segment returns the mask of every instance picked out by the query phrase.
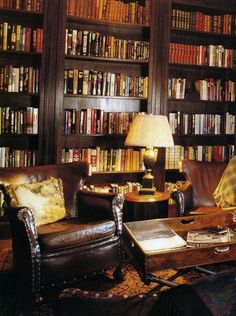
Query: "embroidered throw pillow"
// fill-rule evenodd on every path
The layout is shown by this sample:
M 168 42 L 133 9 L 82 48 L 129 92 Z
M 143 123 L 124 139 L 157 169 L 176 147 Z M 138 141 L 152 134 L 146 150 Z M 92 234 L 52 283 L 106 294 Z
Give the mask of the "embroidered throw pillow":
M 6 189 L 11 199 L 11 207 L 19 207 L 26 206 L 30 208 L 34 214 L 36 226 L 38 226 L 58 221 L 66 216 L 66 212 L 64 200 L 63 188 L 63 184 L 61 179 L 51 178 L 44 181 L 32 183 L 20 184 L 17 185 L 11 184 L 6 187 Z
M 217 207 L 218 206 L 224 209 L 235 209 L 236 207 L 236 156 L 234 156 L 229 162 L 226 167 L 218 184 L 213 194 Z

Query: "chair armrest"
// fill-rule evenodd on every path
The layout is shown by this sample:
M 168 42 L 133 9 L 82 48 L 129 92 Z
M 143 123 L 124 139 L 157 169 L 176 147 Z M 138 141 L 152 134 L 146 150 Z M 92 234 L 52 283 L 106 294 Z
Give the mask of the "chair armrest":
M 193 189 L 190 181 L 186 181 L 182 186 L 178 187 L 178 190 L 175 190 L 171 192 L 171 198 L 176 202 L 177 216 L 183 216 L 187 215 L 188 211 L 192 210 L 193 208 L 193 200 L 192 191 Z
M 26 207 L 17 207 L 19 208 L 6 206 L 5 202 L 3 205 L 4 211 L 11 225 L 11 229 L 14 230 L 13 239 L 16 234 L 17 231 L 19 231 L 19 235 L 17 236 L 18 242 L 19 244 L 20 239 L 29 241 L 30 247 L 37 247 L 38 239 L 37 229 L 36 229 L 34 216 L 33 213 L 30 208 Z
M 109 219 L 115 221 L 118 231 L 122 231 L 122 209 L 124 201 L 124 198 L 122 194 L 96 192 L 85 190 L 79 190 L 77 193 L 77 210 L 76 215 L 80 218 L 88 218 L 91 220 Z
M 38 236 L 33 213 L 28 207 L 20 207 L 16 208 L 7 206 L 5 202 L 3 206 L 6 215 L 10 222 L 12 234 L 13 255 L 13 259 L 14 269 L 23 275 L 24 275 L 27 270 L 26 266 L 31 268 L 31 275 L 30 279 L 32 283 L 32 292 L 36 293 L 40 286 L 40 274 L 35 273 L 40 270 L 41 255 L 40 248 L 38 241 Z

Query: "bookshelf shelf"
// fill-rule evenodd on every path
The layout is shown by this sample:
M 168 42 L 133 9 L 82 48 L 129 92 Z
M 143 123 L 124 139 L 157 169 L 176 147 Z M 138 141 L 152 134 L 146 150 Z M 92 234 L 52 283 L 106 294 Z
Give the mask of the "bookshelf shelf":
M 108 138 L 116 138 L 117 141 L 117 137 L 122 137 L 123 139 L 127 136 L 126 135 L 118 134 L 86 134 L 80 133 L 82 134 L 77 133 L 75 134 L 71 134 L 67 133 L 69 134 L 64 134 L 64 137 L 83 137 L 90 138 L 92 137 L 105 138 L 103 139 Z
M 133 23 L 125 22 L 109 21 L 103 20 L 91 19 L 73 16 L 68 15 L 67 17 L 67 21 L 70 23 L 77 23 L 90 26 L 91 25 L 95 25 L 99 26 L 101 25 L 110 28 L 114 27 L 115 29 L 119 28 L 128 29 L 132 28 L 132 30 L 149 30 L 151 26 L 144 24 Z
M 173 135 L 175 143 L 176 144 L 180 145 L 181 144 L 186 146 L 199 145 L 221 145 L 234 144 L 234 135 L 227 135 L 223 134 L 225 135 Z
M 43 13 L 33 11 L 29 11 L 17 9 L 12 9 L 1 7 L 0 6 L 0 10 L 1 14 L 7 14 L 12 16 L 13 14 L 16 17 L 22 17 L 20 18 L 30 17 L 30 16 L 34 18 L 38 18 L 42 20 L 44 15 Z
M 16 135 L 8 135 L 0 134 L 1 145 L 0 149 L 2 147 L 7 147 L 11 148 L 25 150 L 23 149 L 30 150 L 37 150 L 38 139 L 38 135 L 30 135 L 26 134 Z
M 99 171 L 101 172 L 97 171 L 94 171 L 91 173 L 95 175 L 108 174 L 106 175 L 113 174 L 111 175 L 116 174 L 132 174 L 130 175 L 135 174 L 142 174 L 140 175 L 144 174 L 145 171 L 141 170 L 134 170 L 130 171 L 129 170 L 125 171 Z
M 181 35 L 186 34 L 184 35 L 200 38 L 209 38 L 223 41 L 234 40 L 236 39 L 236 36 L 234 35 L 229 35 L 217 33 L 207 32 L 195 31 L 191 30 L 187 30 L 183 28 L 175 28 L 171 27 L 171 32 L 174 34 Z
M 27 97 L 25 96 L 32 97 L 39 97 L 40 95 L 39 93 L 35 93 L 21 92 L 10 92 L 0 91 L 0 95 L 17 96 L 22 97 L 20 96 L 24 97 L 23 96 Z
M 82 95 L 68 94 L 63 95 L 67 98 L 77 98 L 75 97 L 82 98 L 88 98 L 97 99 L 95 98 L 102 99 L 112 99 L 129 100 L 147 100 L 147 98 L 145 97 L 136 97 L 126 96 L 110 96 L 94 95 Z
M 6 54 L 4 55 L 15 55 L 20 56 L 22 55 L 23 57 L 28 56 L 35 56 L 33 57 L 37 56 L 39 58 L 40 58 L 42 54 L 41 53 L 33 52 L 15 51 L 17 50 L 0 50 L 0 54 L 2 55 Z
M 225 115 L 226 112 L 233 113 L 234 115 L 235 111 L 235 102 L 223 102 L 207 101 L 203 101 L 181 100 L 168 100 L 168 109 L 169 113 L 173 112 L 190 113 L 200 113 L 211 114 L 215 113 Z M 194 109 L 192 105 L 194 101 L 195 108 Z
M 180 66 L 183 70 L 185 68 L 191 70 L 191 69 L 198 70 L 210 70 L 216 72 L 231 72 L 232 74 L 236 72 L 236 68 L 219 67 L 198 65 L 190 64 L 174 63 L 170 63 L 169 66 L 171 68 L 180 68 Z
M 120 136 L 114 135 L 82 135 L 84 134 L 75 135 L 71 134 L 73 135 L 63 135 L 62 138 L 62 146 L 61 148 L 73 149 L 74 148 L 96 148 L 96 146 L 102 146 L 105 148 L 124 148 L 124 144 L 125 136 L 123 135 L 118 135 Z
M 112 58 L 95 57 L 91 56 L 80 56 L 66 55 L 66 59 L 77 60 L 89 60 L 99 62 L 119 63 L 137 64 L 148 64 L 148 61 L 146 60 L 134 60 L 130 59 Z

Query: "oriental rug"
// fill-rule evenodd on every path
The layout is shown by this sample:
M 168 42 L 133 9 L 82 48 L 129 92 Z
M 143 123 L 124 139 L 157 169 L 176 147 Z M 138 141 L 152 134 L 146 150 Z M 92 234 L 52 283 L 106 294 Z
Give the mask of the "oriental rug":
M 125 265 L 125 271 L 126 273 L 124 282 L 117 282 L 113 278 L 111 269 L 102 274 L 98 274 L 94 276 L 81 280 L 78 284 L 73 284 L 73 287 L 62 290 L 56 294 L 48 293 L 48 298 L 45 303 L 37 307 L 34 311 L 19 313 L 18 307 L 16 303 L 16 297 L 14 280 L 12 266 L 12 254 L 11 250 L 6 250 L 0 253 L 0 316 L 14 316 L 33 315 L 38 316 L 42 315 L 49 316 L 68 316 L 72 315 L 83 316 L 91 316 L 136 315 L 147 316 L 152 308 L 158 300 L 160 291 L 164 291 L 168 289 L 167 287 L 161 287 L 155 283 L 148 285 L 144 284 L 140 279 L 138 274 L 131 263 L 127 261 Z M 206 275 L 193 270 L 190 270 L 183 275 L 178 276 L 175 280 L 178 284 L 183 284 L 198 281 Z M 176 274 L 176 270 L 164 270 L 156 273 L 157 276 L 167 279 L 171 279 Z M 227 264 L 222 264 L 212 267 L 217 271 L 227 270 Z

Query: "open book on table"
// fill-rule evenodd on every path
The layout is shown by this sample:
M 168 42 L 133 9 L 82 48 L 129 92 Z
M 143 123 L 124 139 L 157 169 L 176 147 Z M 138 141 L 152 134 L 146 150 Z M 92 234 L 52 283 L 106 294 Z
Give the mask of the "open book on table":
M 136 236 L 135 236 L 143 250 L 147 252 L 149 251 L 153 251 L 158 252 L 168 250 L 185 247 L 186 245 L 186 241 L 180 236 L 172 230 L 170 229 L 166 229 L 166 228 L 162 230 L 155 229 L 148 231 L 143 232 L 145 233 L 140 233 Z

